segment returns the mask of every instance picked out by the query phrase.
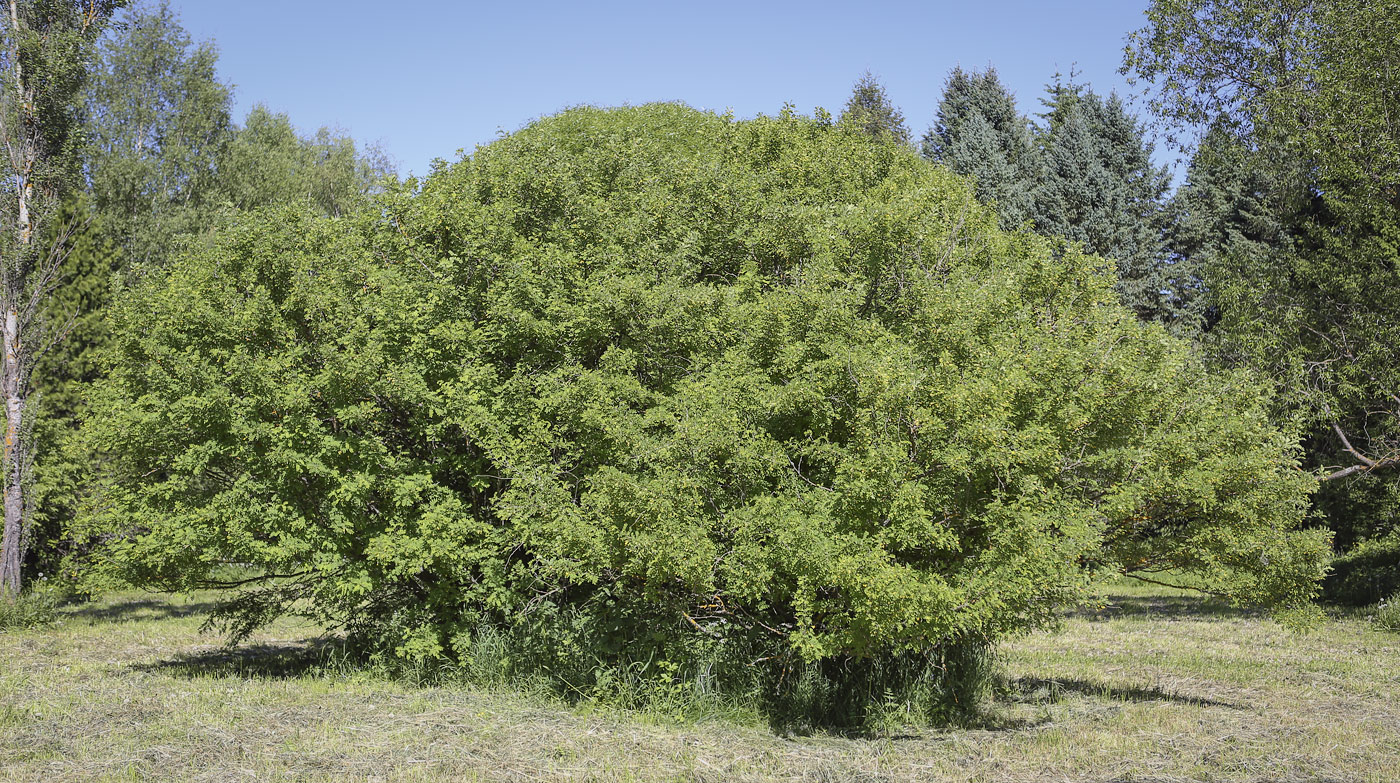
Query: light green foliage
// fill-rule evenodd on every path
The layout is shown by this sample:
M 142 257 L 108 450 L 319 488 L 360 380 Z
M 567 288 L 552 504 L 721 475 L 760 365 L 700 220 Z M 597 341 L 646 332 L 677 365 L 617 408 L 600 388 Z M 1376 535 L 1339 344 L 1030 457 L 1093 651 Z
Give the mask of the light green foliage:
M 352 138 L 323 127 L 310 137 L 300 137 L 286 115 L 257 106 L 248 115 L 243 126 L 231 138 L 220 163 L 219 189 L 223 198 L 239 209 L 251 209 L 263 206 L 288 203 L 309 204 L 315 211 L 328 216 L 344 215 L 366 207 L 368 194 L 393 173 L 391 164 L 374 148 L 360 152 Z
M 877 139 L 888 138 L 900 144 L 909 144 L 910 134 L 903 115 L 890 101 L 883 86 L 868 70 L 856 83 L 840 118 L 840 122 L 858 130 L 867 135 Z
M 1307 434 L 1307 464 L 1328 479 L 1317 501 L 1342 544 L 1392 532 L 1400 515 L 1400 321 L 1400 195 L 1394 173 L 1400 169 L 1400 128 L 1395 119 L 1400 74 L 1393 66 L 1400 29 L 1400 1 L 1284 2 L 1176 0 L 1152 3 L 1149 26 L 1135 35 L 1125 67 L 1157 87 L 1155 105 L 1168 120 L 1214 125 L 1233 136 L 1244 165 L 1263 178 L 1272 219 L 1283 227 L 1281 238 L 1261 253 L 1257 245 L 1230 249 L 1207 276 L 1220 311 L 1221 352 L 1226 359 L 1263 369 L 1283 386 L 1281 415 L 1299 419 Z
M 123 253 L 122 267 L 164 264 L 178 235 L 207 229 L 218 206 L 219 181 L 227 174 L 220 162 L 235 126 L 230 115 L 231 89 L 217 78 L 217 48 L 210 42 L 194 44 L 166 2 L 141 6 L 130 10 L 117 28 L 104 38 L 85 95 L 88 136 L 86 166 L 94 209 L 104 216 L 106 228 Z
M 185 236 L 210 230 L 230 210 L 289 203 L 307 204 L 324 215 L 341 215 L 366 206 L 368 193 L 393 169 L 377 150 L 360 150 L 350 137 L 322 128 L 310 137 L 301 137 L 286 116 L 255 105 L 240 128 L 231 117 L 232 90 L 217 77 L 217 48 L 210 42 L 194 43 L 166 2 L 135 7 L 102 43 L 99 60 L 87 90 L 85 108 L 90 128 L 86 164 L 95 209 L 122 252 L 120 269 L 130 272 L 164 265 Z
M 958 67 L 950 73 L 939 105 L 935 124 L 924 137 L 922 147 L 924 156 L 974 180 L 977 197 L 986 203 L 994 203 L 1005 227 L 1016 228 L 1031 217 L 1031 200 L 1039 177 L 1040 163 L 1038 152 L 1033 143 L 1028 122 L 1017 110 L 1013 96 L 1001 83 L 994 69 L 968 72 Z
M 286 116 L 255 107 L 241 129 L 230 118 L 231 89 L 218 80 L 216 50 L 212 43 L 194 44 L 166 2 L 132 8 L 101 42 L 84 97 L 86 143 L 83 152 L 90 196 L 68 204 L 60 225 L 79 225 L 83 228 L 65 241 L 66 261 L 42 313 L 49 322 L 71 327 L 41 360 L 35 384 L 40 395 L 31 415 L 40 447 L 35 461 L 33 490 L 34 530 L 30 565 L 54 572 L 64 556 L 84 554 L 85 546 L 65 529 L 89 495 L 99 457 L 71 436 L 87 413 L 83 398 L 100 371 L 91 357 L 108 341 L 107 304 L 115 286 L 166 266 L 180 247 L 228 220 L 234 211 L 276 204 L 300 204 L 328 216 L 366 207 L 369 192 L 390 169 L 377 155 L 358 150 L 352 139 L 323 129 L 311 138 L 300 138 Z
M 539 122 L 382 199 L 383 216 L 323 220 L 284 210 L 244 216 L 124 302 L 93 429 L 114 470 L 94 533 L 110 536 L 112 565 L 139 583 L 186 590 L 214 583 L 220 565 L 253 564 L 268 580 L 232 608 L 235 632 L 286 611 L 305 611 L 347 626 L 406 658 L 468 657 L 488 628 L 512 635 L 547 667 L 672 660 L 690 676 L 717 660 L 716 677 L 780 676 L 799 661 L 850 667 L 933 659 L 1047 622 L 1102 574 L 1184 567 L 1238 600 L 1297 605 L 1312 596 L 1326 540 L 1294 531 L 1313 481 L 1297 468 L 1287 438 L 1267 425 L 1261 388 L 1243 376 L 1209 376 L 1178 341 L 1119 307 L 1104 262 L 1048 238 L 1004 233 L 962 180 L 898 145 L 872 144 L 853 130 L 790 115 L 738 123 L 671 104 L 609 111 L 579 108 Z

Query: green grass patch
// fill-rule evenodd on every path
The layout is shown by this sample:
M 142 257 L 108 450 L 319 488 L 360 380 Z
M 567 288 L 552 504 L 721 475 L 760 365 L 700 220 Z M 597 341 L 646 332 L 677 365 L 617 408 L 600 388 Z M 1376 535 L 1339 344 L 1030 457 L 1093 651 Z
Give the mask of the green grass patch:
M 94 603 L 58 607 L 56 623 L 0 635 L 0 780 L 130 780 L 253 779 L 425 781 L 488 780 L 605 781 L 915 781 L 1032 780 L 1392 781 L 1400 746 L 1400 638 L 1360 611 L 1332 617 L 1306 633 L 1180 590 L 1126 583 L 1109 587 L 1099 604 L 1066 615 L 1059 630 L 1016 638 L 999 647 L 980 722 L 931 729 L 892 708 L 862 734 L 774 731 L 751 706 L 707 713 L 659 700 L 618 707 L 601 698 L 564 700 L 547 687 L 523 690 L 502 679 L 491 685 L 457 672 L 424 672 L 416 678 L 349 654 L 318 626 L 283 619 L 233 650 L 200 630 L 214 595 L 111 594 Z

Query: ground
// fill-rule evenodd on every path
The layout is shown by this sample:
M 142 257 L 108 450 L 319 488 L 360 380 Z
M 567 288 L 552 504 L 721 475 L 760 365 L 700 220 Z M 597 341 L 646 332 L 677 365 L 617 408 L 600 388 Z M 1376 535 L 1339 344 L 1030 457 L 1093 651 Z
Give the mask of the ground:
M 191 781 L 455 781 L 459 780 L 566 781 L 1134 781 L 1400 781 L 1400 635 L 1373 630 L 1362 616 L 1334 617 L 1307 633 L 1289 630 L 1264 617 L 1166 588 L 1117 586 L 1103 597 L 1106 606 L 1070 613 L 1060 630 L 1007 641 L 1002 648 L 1003 683 L 985 727 L 914 731 L 881 737 L 780 736 L 761 724 L 739 725 L 731 719 L 694 722 L 559 703 L 546 698 L 392 679 L 306 652 L 318 629 L 282 621 L 233 653 L 199 631 L 211 597 L 174 598 L 130 592 L 63 609 L 57 625 L 0 633 L 0 781 L 132 780 Z

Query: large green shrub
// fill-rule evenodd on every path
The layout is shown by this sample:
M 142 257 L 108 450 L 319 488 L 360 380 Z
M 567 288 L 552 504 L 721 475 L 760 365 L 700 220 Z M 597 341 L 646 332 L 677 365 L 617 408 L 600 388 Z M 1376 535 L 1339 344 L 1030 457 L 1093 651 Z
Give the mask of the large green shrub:
M 477 660 L 472 646 L 512 639 L 502 664 L 569 672 L 569 687 L 614 663 L 635 662 L 653 676 L 781 681 L 800 664 L 850 672 L 869 661 L 931 661 L 1046 622 L 1101 574 L 1186 568 L 1237 600 L 1296 605 L 1312 596 L 1326 543 L 1316 534 L 1293 532 L 1314 481 L 1297 469 L 1291 441 L 1267 425 L 1260 386 L 1241 376 L 1209 376 L 1183 345 L 1117 306 L 1111 265 L 1048 239 L 1004 232 L 963 181 L 897 145 L 879 143 L 830 123 L 788 115 L 739 122 L 670 104 L 618 110 L 576 109 L 536 123 L 432 174 L 418 191 L 387 194 L 380 214 L 354 222 L 269 212 L 242 220 L 127 299 L 94 432 L 114 471 L 92 534 L 110 539 L 111 563 L 133 581 L 184 590 L 219 583 L 210 575 L 231 562 L 260 569 L 231 609 L 236 632 L 289 610 L 318 615 L 407 658 Z

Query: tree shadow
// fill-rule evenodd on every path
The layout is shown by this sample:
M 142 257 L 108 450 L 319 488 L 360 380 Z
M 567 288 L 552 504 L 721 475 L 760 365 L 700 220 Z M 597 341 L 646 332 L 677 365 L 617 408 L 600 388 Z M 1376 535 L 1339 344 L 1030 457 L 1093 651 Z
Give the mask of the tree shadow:
M 1021 677 L 1006 681 L 1010 699 L 1024 703 L 1053 703 L 1068 693 L 1113 700 L 1135 702 L 1166 702 L 1194 706 L 1220 707 L 1237 710 L 1245 709 L 1236 703 L 1176 693 L 1156 687 L 1116 686 L 1080 679 Z
M 1182 619 L 1259 618 L 1265 613 L 1256 608 L 1233 606 L 1226 600 L 1206 595 L 1137 596 L 1110 595 L 1105 597 L 1106 604 L 1101 607 L 1074 607 L 1065 612 L 1066 617 L 1098 621 L 1130 617 L 1141 618 Z
M 207 649 L 149 663 L 132 664 L 130 668 L 135 671 L 160 673 L 188 678 L 293 679 L 324 668 L 329 654 L 342 648 L 339 639 L 311 638 L 295 642 L 264 643 Z
M 130 622 L 184 618 L 207 614 L 215 608 L 216 603 L 211 601 L 185 603 L 181 604 L 157 598 L 127 600 L 106 606 L 92 605 L 66 612 L 69 617 L 86 619 L 96 622 Z

